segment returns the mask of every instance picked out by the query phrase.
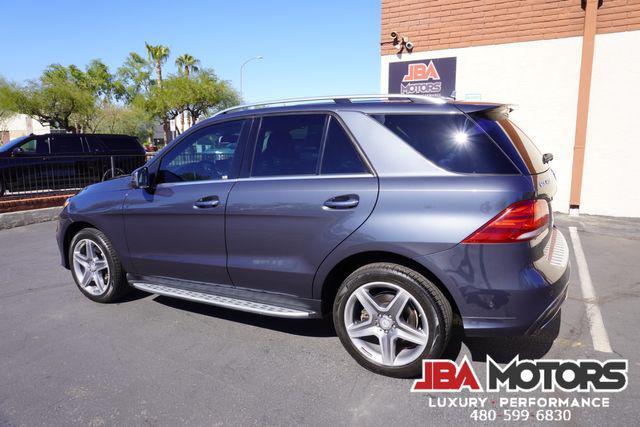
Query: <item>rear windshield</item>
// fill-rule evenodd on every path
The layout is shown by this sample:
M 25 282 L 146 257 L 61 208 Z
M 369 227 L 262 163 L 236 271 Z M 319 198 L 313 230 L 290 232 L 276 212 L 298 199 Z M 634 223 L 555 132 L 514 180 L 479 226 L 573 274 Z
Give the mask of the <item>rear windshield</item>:
M 472 115 L 473 119 L 478 123 L 505 152 L 509 155 L 525 174 L 536 174 L 544 172 L 550 168 L 548 164 L 543 163 L 543 157 L 541 153 L 530 138 L 517 126 L 510 119 L 503 119 L 495 121 L 480 115 L 476 116 Z
M 449 171 L 460 173 L 498 174 L 519 174 L 518 169 L 503 152 L 479 126 L 462 114 L 436 115 L 414 114 L 389 114 L 385 115 L 374 115 L 373 117 L 405 141 L 426 158 L 440 167 Z

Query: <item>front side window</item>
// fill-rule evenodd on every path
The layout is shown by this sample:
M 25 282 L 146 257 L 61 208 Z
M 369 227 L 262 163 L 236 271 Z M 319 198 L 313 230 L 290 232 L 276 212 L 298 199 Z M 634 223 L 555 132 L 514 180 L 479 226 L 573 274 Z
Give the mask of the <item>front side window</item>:
M 31 155 L 44 155 L 49 154 L 49 150 L 48 145 L 44 139 L 31 139 L 20 145 L 20 149 L 22 150 L 22 154 Z
M 426 158 L 440 167 L 449 171 L 460 173 L 504 174 L 518 174 L 518 170 L 502 151 L 481 128 L 463 115 L 459 114 L 436 114 L 432 115 L 424 114 L 391 114 L 372 116 L 393 132 Z
M 189 135 L 167 154 L 163 157 L 158 173 L 158 182 L 163 183 L 229 179 L 230 174 L 234 169 L 235 161 L 239 160 L 236 155 L 236 151 L 243 129 L 246 125 L 246 119 L 216 124 L 199 130 Z
M 255 177 L 272 176 L 305 175 L 316 174 L 319 160 L 324 128 L 327 116 L 323 114 L 295 114 L 297 115 L 269 116 L 263 118 L 258 135 L 254 155 L 251 175 Z

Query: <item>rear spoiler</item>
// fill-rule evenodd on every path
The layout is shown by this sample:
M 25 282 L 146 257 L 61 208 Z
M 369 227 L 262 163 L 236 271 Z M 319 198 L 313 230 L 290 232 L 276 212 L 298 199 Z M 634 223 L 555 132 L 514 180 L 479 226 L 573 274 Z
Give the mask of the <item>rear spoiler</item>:
M 496 121 L 506 119 L 509 117 L 509 113 L 513 111 L 515 106 L 511 104 L 482 103 L 474 102 L 464 103 L 466 102 L 455 102 L 454 104 L 461 112 L 468 114 L 480 115 L 488 119 Z

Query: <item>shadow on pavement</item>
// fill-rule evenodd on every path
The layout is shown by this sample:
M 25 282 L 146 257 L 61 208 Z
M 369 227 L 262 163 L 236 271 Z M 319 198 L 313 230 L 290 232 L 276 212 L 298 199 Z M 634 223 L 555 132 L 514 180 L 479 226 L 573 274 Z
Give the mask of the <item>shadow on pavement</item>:
M 543 357 L 550 349 L 560 330 L 561 312 L 546 328 L 530 336 L 500 337 L 464 337 L 461 325 L 455 325 L 452 337 L 442 357 L 453 360 L 459 356 L 463 342 L 471 353 L 472 361 L 485 362 L 487 355 L 500 364 L 510 362 L 517 354 L 522 359 L 533 359 Z M 314 337 L 335 337 L 336 333 L 330 321 L 323 319 L 290 319 L 265 316 L 249 313 L 163 296 L 155 296 L 154 301 L 169 307 L 202 315 L 295 335 Z M 148 294 L 142 293 L 143 297 Z
M 124 303 L 141 299 L 149 296 L 152 295 L 146 292 L 133 288 L 126 295 L 119 300 L 118 299 L 118 303 Z
M 245 324 L 261 328 L 264 328 L 295 335 L 315 337 L 336 337 L 335 332 L 330 322 L 323 319 L 292 319 L 271 317 L 249 313 L 173 298 L 161 296 L 155 296 L 154 301 L 173 308 L 203 315 Z

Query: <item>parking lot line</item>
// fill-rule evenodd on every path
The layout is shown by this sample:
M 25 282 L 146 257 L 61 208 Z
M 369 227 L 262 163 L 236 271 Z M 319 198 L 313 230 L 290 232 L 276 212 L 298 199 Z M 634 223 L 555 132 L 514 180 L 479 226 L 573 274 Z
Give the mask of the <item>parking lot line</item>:
M 603 320 L 601 312 L 597 302 L 597 298 L 594 287 L 592 283 L 587 263 L 576 227 L 569 227 L 570 235 L 578 269 L 578 273 L 582 294 L 586 304 L 586 312 L 594 348 L 597 351 L 611 353 L 613 352 Z

